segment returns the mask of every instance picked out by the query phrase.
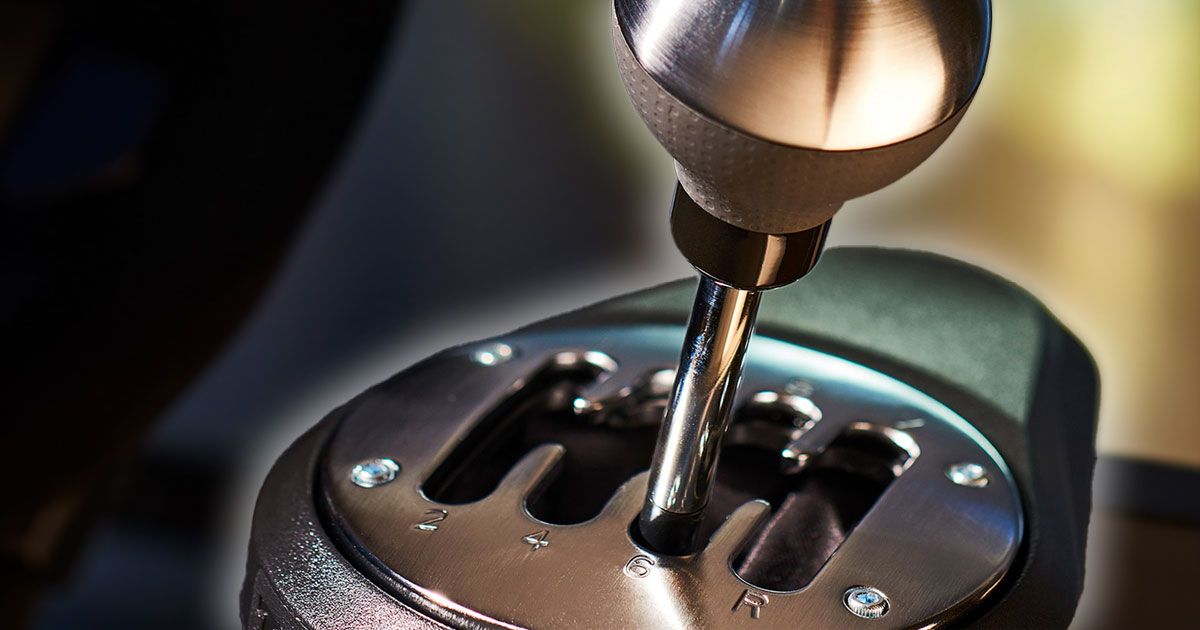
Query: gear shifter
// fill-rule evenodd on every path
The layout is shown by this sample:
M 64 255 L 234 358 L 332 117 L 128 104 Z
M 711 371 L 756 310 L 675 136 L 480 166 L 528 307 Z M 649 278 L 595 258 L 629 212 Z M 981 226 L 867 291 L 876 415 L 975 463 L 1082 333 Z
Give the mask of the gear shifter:
M 675 161 L 679 180 L 670 219 L 674 240 L 701 276 L 619 297 L 493 338 L 445 350 L 368 389 L 327 416 L 280 457 L 262 487 L 255 513 L 241 607 L 246 628 L 756 628 L 1067 627 L 1078 599 L 1089 502 L 1097 382 L 1087 352 L 1037 301 L 994 275 L 933 255 L 875 249 L 834 249 L 816 266 L 833 216 L 843 202 L 890 184 L 930 155 L 960 120 L 981 79 L 991 29 L 989 0 L 615 0 L 611 26 L 619 69 L 638 112 Z
M 656 449 L 640 529 L 646 541 L 661 553 L 686 554 L 695 550 L 695 535 L 710 497 L 717 462 L 748 341 L 754 329 L 760 291 L 796 282 L 816 265 L 833 215 L 845 201 L 888 185 L 920 164 L 940 145 L 962 117 L 982 77 L 990 30 L 990 8 L 988 0 L 958 1 L 934 4 L 919 1 L 849 2 L 838 0 L 803 2 L 615 0 L 614 40 L 621 76 L 642 119 L 675 160 L 680 183 L 671 216 L 673 236 L 680 250 L 702 274 L 671 399 Z

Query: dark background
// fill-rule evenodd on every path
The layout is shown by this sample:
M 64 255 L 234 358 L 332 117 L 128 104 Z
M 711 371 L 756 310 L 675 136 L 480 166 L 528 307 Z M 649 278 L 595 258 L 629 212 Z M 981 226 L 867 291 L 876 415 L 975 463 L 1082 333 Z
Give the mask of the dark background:
M 19 627 L 233 627 L 253 497 L 270 463 L 292 439 L 334 406 L 387 375 L 443 347 L 500 332 L 582 304 L 689 274 L 667 235 L 666 208 L 673 188 L 670 164 L 628 107 L 609 55 L 607 1 L 142 2 L 32 2 L 0 5 L 0 169 L 7 404 L 0 447 L 5 496 L 0 525 L 1 611 Z M 1008 275 L 1032 290 L 1081 336 L 1098 360 L 1104 389 L 1088 582 L 1077 626 L 1177 625 L 1177 613 L 1158 604 L 1164 588 L 1200 587 L 1197 496 L 1200 441 L 1196 380 L 1200 373 L 1200 291 L 1195 284 L 1200 132 L 1200 10 L 1187 0 L 1072 2 L 1008 2 L 998 9 L 989 76 L 968 120 L 942 151 L 904 182 L 846 206 L 835 225 L 832 242 L 914 247 L 948 253 Z

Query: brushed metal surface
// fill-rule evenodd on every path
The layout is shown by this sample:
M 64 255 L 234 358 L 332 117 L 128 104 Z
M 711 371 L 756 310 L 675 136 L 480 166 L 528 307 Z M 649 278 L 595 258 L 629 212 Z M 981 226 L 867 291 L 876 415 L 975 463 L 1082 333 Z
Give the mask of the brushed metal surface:
M 981 0 L 615 0 L 615 12 L 623 34 L 641 65 L 661 86 L 690 107 L 741 132 L 779 144 L 831 151 L 875 148 L 909 139 L 932 129 L 968 103 L 980 82 L 986 54 L 989 2 Z
M 889 185 L 923 162 L 945 139 L 961 119 L 981 80 L 990 40 L 991 0 L 614 0 L 613 41 L 620 73 L 636 111 L 674 159 L 680 182 L 694 201 L 716 218 L 748 231 L 775 234 L 801 232 L 827 222 L 844 202 Z
M 389 396 L 368 398 L 348 414 L 326 450 L 320 481 L 332 524 L 350 544 L 345 552 L 383 571 L 405 601 L 423 601 L 439 619 L 449 614 L 489 626 L 549 628 L 726 627 L 751 622 L 762 628 L 936 627 L 960 615 L 988 595 L 1010 568 L 1021 540 L 1023 524 L 1018 492 L 1001 457 L 967 421 L 930 397 L 884 374 L 839 358 L 761 336 L 751 342 L 735 410 L 763 391 L 803 387 L 822 417 L 788 448 L 816 452 L 849 429 L 885 432 L 915 456 L 809 585 L 797 592 L 769 592 L 744 583 L 731 569 L 731 560 L 770 508 L 764 502 L 750 502 L 735 511 L 700 552 L 687 557 L 662 557 L 639 547 L 628 535 L 646 490 L 646 475 L 636 476 L 619 489 L 599 516 L 582 524 L 563 526 L 540 522 L 525 509 L 526 498 L 548 481 L 565 450 L 549 443 L 526 454 L 489 497 L 464 505 L 440 505 L 423 496 L 420 485 L 484 415 L 546 365 L 597 350 L 617 364 L 579 395 L 588 400 L 609 400 L 649 373 L 673 366 L 684 331 L 680 326 L 648 326 L 518 333 L 500 339 L 517 350 L 517 357 L 501 365 L 483 366 L 471 360 L 473 346 L 449 350 L 418 365 L 386 384 Z M 848 612 L 841 599 L 848 588 L 866 583 L 888 594 L 892 606 L 884 619 L 864 620 Z M 373 457 L 392 457 L 401 467 L 394 482 L 367 490 L 353 484 L 349 472 L 357 462 Z M 980 489 L 955 485 L 943 474 L 948 464 L 976 461 L 994 472 L 994 482 Z

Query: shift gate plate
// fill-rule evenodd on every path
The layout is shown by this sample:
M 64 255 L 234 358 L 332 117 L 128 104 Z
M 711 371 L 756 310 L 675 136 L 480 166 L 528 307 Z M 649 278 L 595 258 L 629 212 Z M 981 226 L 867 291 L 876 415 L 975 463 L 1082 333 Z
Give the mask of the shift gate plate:
M 645 494 L 645 474 L 635 476 L 619 488 L 597 516 L 579 524 L 557 525 L 534 518 L 527 506 L 547 487 L 566 452 L 562 445 L 544 444 L 521 456 L 489 495 L 469 503 L 438 503 L 429 498 L 424 484 L 496 410 L 552 366 L 593 370 L 569 406 L 611 423 L 616 409 L 634 425 L 654 409 L 653 376 L 677 362 L 683 327 L 642 325 L 616 328 L 514 333 L 500 340 L 517 351 L 509 360 L 488 366 L 472 360 L 476 346 L 448 349 L 381 385 L 381 396 L 367 396 L 342 422 L 326 450 L 320 482 L 328 522 L 348 544 L 346 551 L 405 598 L 476 625 L 510 627 L 723 627 L 753 622 L 754 627 L 928 627 L 943 624 L 976 605 L 998 584 L 1015 560 L 1022 533 L 1022 514 L 1016 487 L 1000 455 L 968 422 L 937 401 L 888 375 L 843 359 L 763 336 L 752 340 L 734 410 L 752 408 L 759 401 L 798 395 L 813 405 L 780 456 L 799 466 L 843 436 L 857 432 L 881 435 L 908 454 L 895 477 L 830 558 L 802 589 L 783 593 L 743 581 L 731 567 L 770 511 L 764 502 L 747 502 L 729 517 L 699 553 L 683 558 L 659 556 L 639 546 L 629 532 Z M 890 605 L 885 617 L 865 620 L 849 612 L 842 601 L 847 590 L 863 584 L 887 594 Z M 360 461 L 387 457 L 400 464 L 393 482 L 369 489 L 354 484 L 349 473 Z M 992 482 L 982 487 L 959 486 L 946 478 L 947 467 L 964 462 L 976 462 L 988 470 Z

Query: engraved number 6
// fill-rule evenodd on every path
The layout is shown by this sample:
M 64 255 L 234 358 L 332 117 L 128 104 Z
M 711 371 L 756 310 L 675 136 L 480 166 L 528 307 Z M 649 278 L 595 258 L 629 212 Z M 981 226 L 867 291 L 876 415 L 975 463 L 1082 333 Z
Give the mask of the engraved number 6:
M 655 566 L 655 561 L 650 557 L 643 555 L 636 555 L 625 565 L 624 572 L 629 576 L 635 578 L 644 578 L 650 574 L 652 566 Z

